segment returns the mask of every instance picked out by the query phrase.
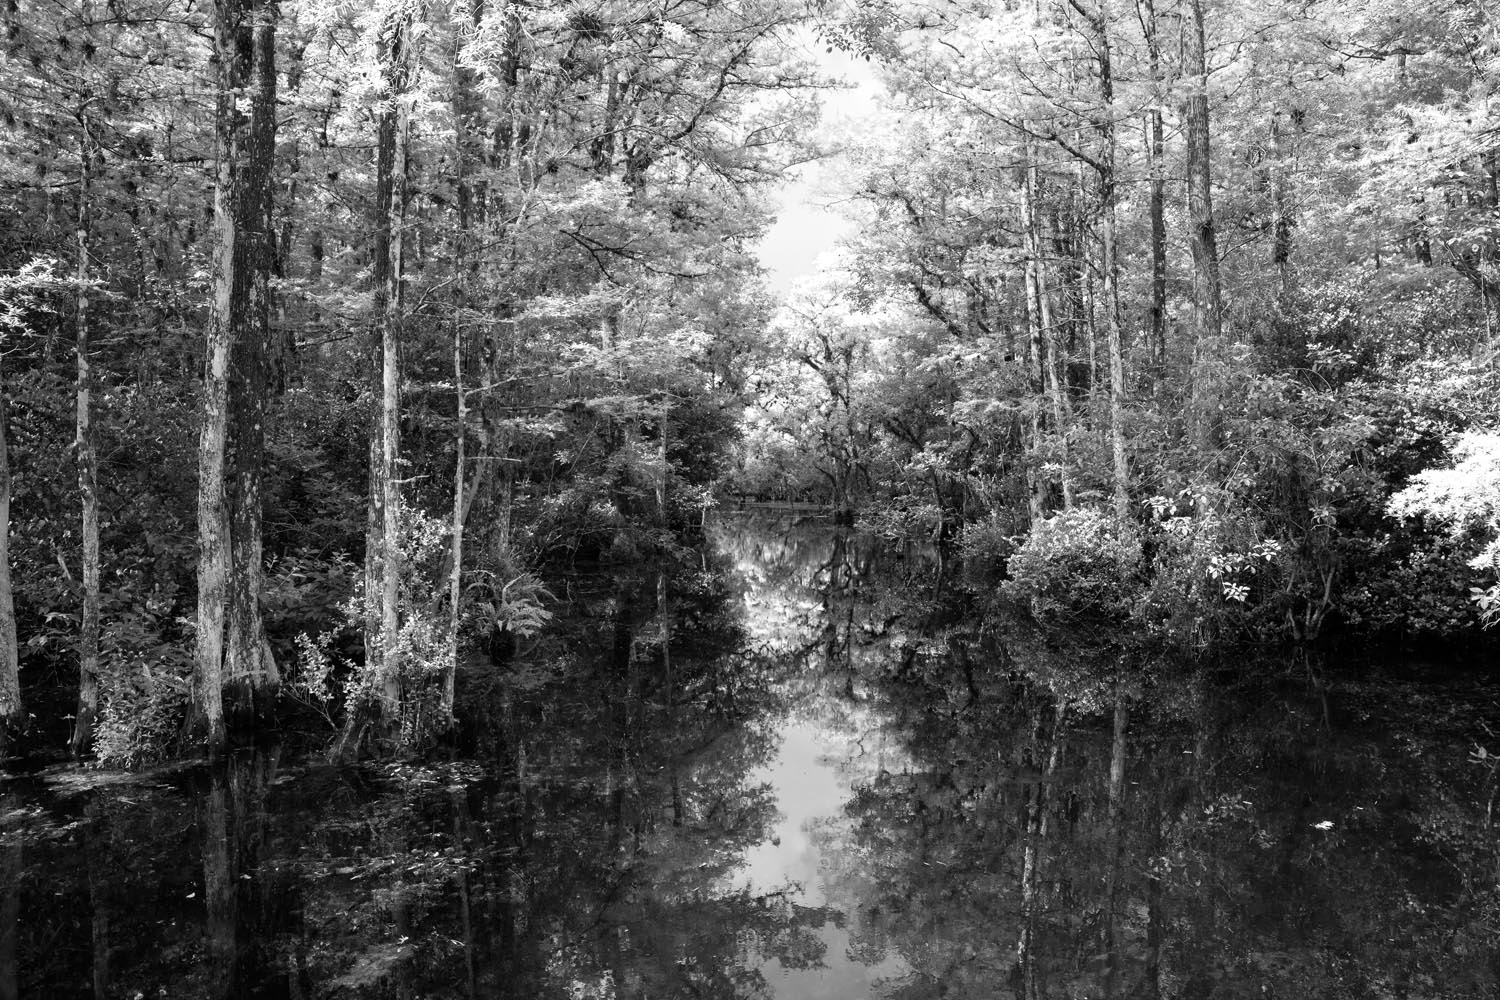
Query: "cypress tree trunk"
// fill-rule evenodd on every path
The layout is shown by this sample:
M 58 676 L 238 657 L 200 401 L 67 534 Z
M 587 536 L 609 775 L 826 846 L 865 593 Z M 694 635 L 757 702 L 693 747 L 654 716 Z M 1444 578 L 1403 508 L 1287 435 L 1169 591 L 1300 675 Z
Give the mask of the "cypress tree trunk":
M 438 725 L 445 728 L 453 726 L 462 603 L 462 580 L 465 526 L 475 490 L 466 489 L 467 441 L 469 410 L 464 378 L 465 360 L 465 312 L 469 303 L 470 281 L 478 267 L 472 248 L 476 206 L 482 208 L 483 198 L 476 199 L 471 167 L 480 161 L 482 146 L 474 126 L 480 114 L 474 94 L 474 73 L 464 65 L 465 33 L 476 25 L 483 7 L 475 5 L 470 23 L 454 22 L 454 42 L 452 103 L 455 126 L 455 165 L 458 219 L 455 253 L 456 278 L 452 345 L 456 414 L 454 479 L 449 552 L 446 566 L 448 582 L 448 648 L 444 668 Z M 489 465 L 481 452 L 479 469 Z M 480 473 L 476 468 L 476 490 Z
M 1032 459 L 1027 465 L 1028 504 L 1031 523 L 1035 525 L 1046 513 L 1045 488 L 1041 475 L 1039 455 L 1041 444 L 1041 394 L 1044 388 L 1043 365 L 1043 323 L 1040 311 L 1040 299 L 1038 283 L 1038 239 L 1035 229 L 1035 214 L 1033 207 L 1032 169 L 1028 161 L 1022 168 L 1021 207 L 1025 261 L 1024 268 L 1024 290 L 1028 337 L 1028 362 L 1029 384 L 1033 397 L 1029 410 Z M 1029 162 L 1031 150 L 1029 142 L 1026 146 L 1026 155 Z
M 1204 21 L 1202 0 L 1190 0 L 1191 23 L 1186 27 L 1186 67 L 1193 79 L 1185 105 L 1185 134 L 1187 145 L 1187 194 L 1191 246 L 1194 265 L 1194 292 L 1197 315 L 1197 327 L 1194 348 L 1190 421 L 1193 439 L 1204 455 L 1215 451 L 1220 440 L 1219 383 L 1212 370 L 1223 349 L 1223 303 L 1213 203 L 1210 150 L 1210 127 Z
M 262 609 L 262 476 L 271 348 L 270 313 L 270 277 L 275 258 L 272 188 L 276 105 L 275 52 L 276 4 L 264 1 L 254 12 L 250 30 L 251 56 L 245 83 L 251 99 L 250 119 L 241 162 L 240 205 L 243 268 L 236 278 L 243 310 L 237 317 L 231 355 L 230 432 L 233 455 L 226 498 L 231 531 L 231 571 L 228 596 L 225 709 L 231 729 L 250 731 L 266 714 L 279 678 L 265 633 Z M 240 29 L 242 47 L 246 28 Z
M 275 132 L 274 34 L 278 8 L 274 0 L 218 0 L 215 9 L 215 49 L 217 58 L 216 171 L 214 197 L 213 300 L 206 342 L 204 409 L 199 451 L 199 545 L 195 704 L 190 733 L 206 740 L 211 753 L 221 749 L 226 739 L 224 688 L 232 684 L 231 703 L 237 725 L 249 724 L 257 697 L 274 682 L 259 604 L 261 583 L 260 474 L 264 436 L 266 340 L 268 335 L 268 273 L 271 260 L 270 181 Z
M 8 453 L 6 397 L 0 390 L 0 758 L 4 755 L 7 730 L 19 727 L 24 717 L 18 674 L 18 647 L 9 560 L 9 543 L 11 480 Z
M 1110 376 L 1109 405 L 1110 434 L 1114 479 L 1114 500 L 1117 517 L 1123 522 L 1129 518 L 1129 473 L 1123 425 L 1125 382 L 1120 307 L 1118 289 L 1119 269 L 1116 240 L 1117 207 L 1118 203 L 1117 146 L 1114 119 L 1113 69 L 1106 7 L 1101 0 L 1094 22 L 1101 105 L 1100 125 L 1101 151 L 1098 165 L 1101 211 L 1100 229 L 1102 260 L 1102 283 Z
M 99 705 L 100 566 L 96 444 L 92 427 L 91 401 L 93 380 L 90 359 L 90 318 L 91 188 L 93 163 L 96 153 L 86 109 L 79 117 L 82 130 L 77 224 L 76 303 L 76 450 L 81 503 L 82 583 L 83 588 L 78 645 L 79 663 L 79 689 L 71 747 L 74 757 L 89 751 Z
M 400 630 L 399 587 L 402 568 L 399 548 L 401 505 L 399 474 L 400 366 L 402 262 L 406 196 L 406 164 L 409 136 L 410 14 L 398 10 L 386 20 L 378 43 L 387 99 L 377 125 L 377 158 L 376 223 L 373 266 L 375 317 L 371 348 L 376 364 L 372 374 L 376 410 L 373 415 L 370 474 L 371 506 L 367 529 L 366 580 L 370 618 L 366 627 L 367 666 L 379 689 L 381 717 L 392 739 L 400 732 L 402 703 L 402 667 L 395 646 Z
M 1048 287 L 1046 266 L 1042 256 L 1042 225 L 1037 203 L 1040 182 L 1035 150 L 1028 139 L 1023 193 L 1026 215 L 1024 222 L 1027 235 L 1028 259 L 1031 270 L 1029 293 L 1035 297 L 1033 338 L 1036 342 L 1033 372 L 1039 374 L 1037 389 L 1046 393 L 1053 420 L 1053 429 L 1060 443 L 1061 486 L 1064 509 L 1071 509 L 1074 501 L 1068 450 L 1068 404 L 1063 395 L 1060 338 Z
M 1160 377 L 1165 367 L 1167 331 L 1166 318 L 1167 272 L 1165 204 L 1164 125 L 1160 101 L 1161 86 L 1160 45 L 1153 0 L 1139 0 L 1137 9 L 1142 25 L 1148 53 L 1148 75 L 1156 94 L 1152 104 L 1146 113 L 1146 139 L 1150 178 L 1148 201 L 1150 228 L 1149 240 L 1152 275 L 1149 315 L 1149 354 L 1155 377 Z

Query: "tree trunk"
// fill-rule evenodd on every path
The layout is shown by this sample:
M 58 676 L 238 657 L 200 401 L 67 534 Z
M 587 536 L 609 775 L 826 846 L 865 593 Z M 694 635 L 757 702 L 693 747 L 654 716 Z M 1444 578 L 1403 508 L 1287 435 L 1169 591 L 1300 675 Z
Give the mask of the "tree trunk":
M 262 476 L 271 348 L 270 311 L 270 277 L 275 257 L 272 187 L 276 113 L 275 34 L 277 7 L 271 0 L 263 0 L 248 31 L 241 26 L 241 49 L 248 40 L 252 49 L 246 87 L 251 96 L 249 129 L 240 165 L 241 233 L 244 242 L 242 275 L 244 309 L 237 322 L 231 354 L 230 431 L 233 454 L 226 499 L 231 528 L 231 558 L 225 679 L 227 720 L 231 729 L 250 732 L 265 716 L 279 679 L 265 631 L 262 609 Z
M 280 10 L 274 0 L 218 0 L 215 9 L 215 48 L 218 67 L 214 204 L 213 299 L 206 343 L 204 409 L 199 451 L 199 539 L 196 704 L 190 732 L 205 739 L 212 754 L 222 748 L 226 740 L 225 689 L 236 728 L 247 728 L 257 711 L 256 704 L 277 680 L 261 616 L 261 470 L 264 436 L 267 340 L 269 335 L 269 272 L 272 254 L 271 183 L 275 136 L 275 25 Z
M 1101 4 L 1095 20 L 1096 49 L 1099 73 L 1101 112 L 1099 129 L 1102 147 L 1098 167 L 1101 209 L 1102 281 L 1110 374 L 1109 411 L 1116 514 L 1123 524 L 1129 517 L 1129 473 L 1123 425 L 1125 382 L 1118 281 L 1119 269 L 1116 244 L 1117 190 L 1116 160 L 1117 148 L 1114 118 L 1112 62 L 1106 9 Z
M 1159 37 L 1153 0 L 1138 0 L 1137 11 L 1142 24 L 1148 54 L 1148 74 L 1153 90 L 1153 101 L 1146 113 L 1146 141 L 1149 170 L 1148 212 L 1150 224 L 1149 242 L 1152 276 L 1149 315 L 1149 355 L 1154 376 L 1159 378 L 1165 368 L 1167 331 L 1166 312 L 1167 284 L 1167 250 L 1165 220 L 1165 200 L 1164 125 L 1161 104 L 1162 81 Z
M 24 719 L 19 681 L 18 660 L 18 645 L 10 569 L 9 542 L 11 485 L 6 422 L 8 418 L 5 393 L 0 379 L 0 760 L 4 757 L 8 731 L 19 728 Z
M 1221 439 L 1221 420 L 1218 414 L 1220 380 L 1214 371 L 1223 354 L 1223 307 L 1218 250 L 1212 198 L 1212 183 L 1206 37 L 1202 0 L 1189 0 L 1191 22 L 1186 28 L 1186 68 L 1192 79 L 1185 105 L 1185 134 L 1187 145 L 1187 194 L 1191 248 L 1194 264 L 1194 295 L 1197 314 L 1197 327 L 1194 348 L 1190 418 L 1193 439 L 1205 456 L 1216 451 Z
M 1029 515 L 1033 526 L 1046 515 L 1045 486 L 1041 473 L 1042 415 L 1041 395 L 1044 390 L 1043 359 L 1043 322 L 1040 311 L 1038 243 L 1033 206 L 1032 170 L 1029 162 L 1022 167 L 1021 202 L 1021 223 L 1023 231 L 1025 312 L 1027 322 L 1029 387 L 1033 396 L 1029 408 L 1032 458 L 1027 464 Z M 1030 148 L 1028 143 L 1027 152 L 1029 161 Z
M 74 757 L 86 753 L 92 742 L 95 721 L 99 708 L 100 576 L 99 525 L 96 446 L 92 425 L 91 401 L 93 380 L 90 358 L 90 318 L 91 188 L 93 163 L 96 153 L 86 109 L 79 115 L 82 130 L 77 225 L 76 306 L 76 450 L 81 503 L 82 560 L 81 573 L 83 587 L 78 645 L 79 665 L 79 687 L 74 727 L 70 747 Z
M 367 624 L 366 648 L 373 661 L 367 664 L 379 687 L 381 716 L 391 738 L 399 734 L 402 705 L 402 668 L 396 648 L 400 627 L 400 580 L 402 571 L 400 547 L 401 497 L 399 469 L 400 427 L 400 349 L 402 322 L 402 263 L 406 200 L 406 165 L 409 136 L 411 56 L 411 16 L 398 10 L 383 23 L 379 44 L 386 102 L 378 121 L 376 215 L 373 270 L 376 320 L 371 355 L 378 359 L 373 386 L 377 409 L 374 414 L 370 473 L 372 506 L 367 535 L 367 603 L 374 614 Z
M 1034 270 L 1031 291 L 1036 296 L 1035 311 L 1041 342 L 1040 366 L 1052 415 L 1054 433 L 1058 438 L 1061 487 L 1064 509 L 1072 509 L 1074 502 L 1068 444 L 1069 408 L 1062 390 L 1062 351 L 1048 286 L 1046 265 L 1042 257 L 1042 228 L 1037 202 L 1040 185 L 1035 150 L 1031 147 L 1028 151 L 1024 190 L 1024 197 L 1028 217 L 1024 220 L 1030 249 L 1029 258 Z
M 453 724 L 461 613 L 464 526 L 467 510 L 465 487 L 466 444 L 468 413 L 463 378 L 463 351 L 462 322 L 455 322 L 453 336 L 453 362 L 457 413 L 456 418 L 453 504 L 450 531 L 448 633 L 448 647 L 444 669 L 439 724 L 448 727 Z

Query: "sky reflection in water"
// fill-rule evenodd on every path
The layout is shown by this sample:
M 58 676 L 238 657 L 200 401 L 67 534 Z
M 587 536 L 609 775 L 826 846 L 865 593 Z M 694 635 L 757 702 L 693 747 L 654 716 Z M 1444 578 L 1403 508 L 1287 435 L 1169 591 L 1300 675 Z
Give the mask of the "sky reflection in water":
M 781 729 L 781 743 L 772 766 L 753 777 L 771 784 L 780 810 L 772 838 L 747 851 L 743 873 L 753 891 L 770 891 L 791 881 L 801 888 L 799 899 L 804 905 L 839 907 L 839 901 L 830 897 L 823 847 L 829 837 L 838 838 L 849 822 L 842 815 L 842 806 L 849 798 L 859 759 L 848 755 L 852 738 L 804 719 L 788 719 Z M 850 930 L 829 923 L 817 931 L 827 948 L 821 969 L 785 969 L 774 958 L 760 967 L 778 1000 L 817 1000 L 868 996 L 877 982 L 902 977 L 908 968 L 898 956 L 890 956 L 871 966 L 849 956 Z M 845 911 L 844 918 L 852 924 L 859 916 Z

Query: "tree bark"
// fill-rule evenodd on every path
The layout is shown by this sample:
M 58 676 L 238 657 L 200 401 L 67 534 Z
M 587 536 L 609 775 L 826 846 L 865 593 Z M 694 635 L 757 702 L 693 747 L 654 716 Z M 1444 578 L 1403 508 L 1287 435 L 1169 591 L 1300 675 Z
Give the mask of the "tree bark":
M 230 713 L 238 730 L 251 726 L 258 701 L 274 687 L 276 676 L 261 616 L 261 471 L 264 435 L 270 268 L 272 261 L 271 180 L 275 138 L 275 28 L 279 10 L 276 0 L 216 0 L 215 49 L 217 59 L 216 166 L 214 197 L 213 301 L 206 343 L 204 409 L 199 451 L 199 536 L 196 716 L 191 728 L 215 753 L 226 743 L 226 686 Z
M 1142 25 L 1148 54 L 1148 73 L 1155 96 L 1146 113 L 1146 138 L 1149 178 L 1148 211 L 1150 226 L 1149 240 L 1152 276 L 1149 315 L 1149 354 L 1154 375 L 1159 378 L 1163 372 L 1166 360 L 1167 322 L 1166 308 L 1167 290 L 1167 248 L 1165 218 L 1165 179 L 1164 126 L 1161 102 L 1162 85 L 1160 47 L 1154 0 L 1138 0 L 1138 12 Z
M 400 547 L 401 499 L 399 470 L 400 428 L 400 348 L 402 325 L 402 274 L 410 111 L 411 43 L 411 14 L 396 10 L 382 26 L 379 46 L 386 101 L 377 126 L 377 158 L 376 225 L 373 269 L 375 308 L 372 354 L 377 360 L 373 389 L 377 408 L 374 414 L 370 469 L 372 509 L 368 524 L 366 565 L 367 597 L 375 620 L 367 622 L 367 665 L 378 685 L 381 716 L 390 736 L 395 737 L 400 728 L 402 704 L 402 667 L 396 647 L 400 628 L 400 580 L 402 571 Z
M 1045 486 L 1041 473 L 1040 462 L 1042 431 L 1042 409 L 1040 401 L 1045 382 L 1043 372 L 1043 322 L 1041 317 L 1038 281 L 1038 259 L 1033 202 L 1032 170 L 1029 162 L 1031 149 L 1027 144 L 1027 163 L 1022 166 L 1021 207 L 1024 257 L 1024 291 L 1028 338 L 1027 351 L 1029 383 L 1033 398 L 1029 407 L 1032 459 L 1027 465 L 1029 516 L 1033 526 L 1046 515 Z
M 1118 197 L 1116 168 L 1117 144 L 1114 123 L 1114 97 L 1111 52 L 1106 8 L 1101 0 L 1095 19 L 1095 46 L 1098 64 L 1101 107 L 1099 125 L 1101 148 L 1098 168 L 1101 210 L 1102 283 L 1110 374 L 1109 411 L 1116 516 L 1124 523 L 1129 519 L 1129 472 L 1123 425 L 1125 382 L 1118 280 L 1119 270 L 1116 241 L 1116 229 Z
M 19 682 L 18 645 L 10 567 L 9 542 L 11 485 L 7 435 L 7 400 L 0 379 L 0 760 L 4 757 L 8 731 L 19 728 L 25 718 Z
M 1220 380 L 1213 371 L 1223 352 L 1223 305 L 1219 261 L 1213 205 L 1206 35 L 1202 0 L 1189 0 L 1191 20 L 1186 29 L 1186 68 L 1192 79 L 1184 111 L 1187 152 L 1187 194 L 1191 247 L 1194 264 L 1194 296 L 1198 321 L 1194 346 L 1190 421 L 1193 439 L 1205 456 L 1217 450 L 1221 439 L 1221 421 L 1218 413 Z
M 242 276 L 244 309 L 231 351 L 230 433 L 233 456 L 227 502 L 231 528 L 231 574 L 229 587 L 226 713 L 232 728 L 248 729 L 263 719 L 280 678 L 266 636 L 261 601 L 263 586 L 262 505 L 265 428 L 271 369 L 270 279 L 275 263 L 273 193 L 276 111 L 275 32 L 279 10 L 275 0 L 260 0 L 260 6 L 247 14 L 254 22 L 240 27 L 240 49 L 249 40 L 251 52 L 245 89 L 250 93 L 250 120 L 240 168 L 244 176 L 240 188 L 244 267 Z
M 1026 216 L 1024 223 L 1027 235 L 1028 259 L 1032 268 L 1030 293 L 1035 296 L 1034 314 L 1041 348 L 1037 356 L 1046 395 L 1052 415 L 1053 431 L 1058 438 L 1060 451 L 1060 478 L 1064 509 L 1071 509 L 1074 503 L 1068 441 L 1069 408 L 1062 389 L 1062 351 L 1048 286 L 1046 266 L 1042 256 L 1044 244 L 1038 202 L 1040 183 L 1035 150 L 1029 141 L 1023 191 Z
M 463 322 L 455 320 L 453 336 L 453 362 L 457 413 L 456 418 L 453 504 L 450 531 L 448 633 L 448 646 L 443 678 L 439 724 L 447 727 L 453 724 L 462 604 L 462 579 L 464 531 L 467 508 L 465 489 L 466 444 L 468 413 L 463 377 Z
M 91 403 L 93 380 L 90 357 L 91 205 L 92 169 L 96 151 L 86 106 L 79 116 L 82 131 L 77 220 L 76 304 L 76 419 L 75 440 L 81 504 L 82 594 L 78 647 L 79 663 L 79 687 L 74 727 L 70 745 L 73 756 L 85 754 L 91 745 L 99 703 L 100 581 L 99 512 L 97 489 L 97 462 Z

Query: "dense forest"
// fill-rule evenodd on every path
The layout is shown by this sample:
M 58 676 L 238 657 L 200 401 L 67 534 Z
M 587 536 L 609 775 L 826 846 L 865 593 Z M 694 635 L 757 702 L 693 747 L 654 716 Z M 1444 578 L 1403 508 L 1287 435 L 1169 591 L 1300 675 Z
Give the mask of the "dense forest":
M 1343 640 L 1476 645 L 1499 606 L 1500 137 L 1490 103 L 1500 77 L 1500 27 L 1479 0 L 1418 4 L 1405 0 L 1073 0 L 1029 3 L 656 0 L 332 4 L 323 0 L 10 0 L 0 14 L 0 323 L 4 336 L 0 449 L 0 713 L 12 738 L 121 766 L 246 739 L 293 714 L 325 720 L 342 756 L 421 750 L 484 724 L 464 700 L 555 624 L 554 567 L 688 559 L 711 510 L 738 497 L 826 504 L 841 523 L 892 536 L 931 538 L 963 558 L 979 592 L 1029 619 L 1135 655 L 1208 657 L 1234 646 Z M 855 225 L 836 264 L 782 296 L 757 253 L 788 179 L 815 161 Z M 880 85 L 868 120 L 839 127 L 819 118 L 837 59 L 867 63 Z

